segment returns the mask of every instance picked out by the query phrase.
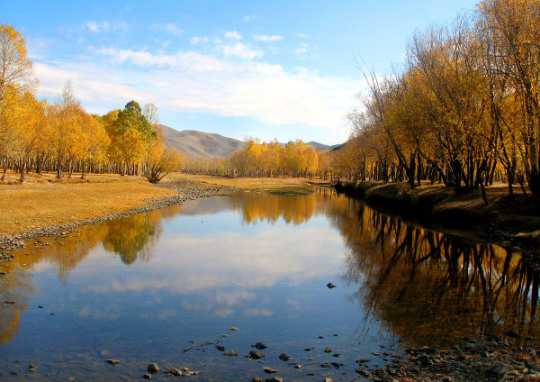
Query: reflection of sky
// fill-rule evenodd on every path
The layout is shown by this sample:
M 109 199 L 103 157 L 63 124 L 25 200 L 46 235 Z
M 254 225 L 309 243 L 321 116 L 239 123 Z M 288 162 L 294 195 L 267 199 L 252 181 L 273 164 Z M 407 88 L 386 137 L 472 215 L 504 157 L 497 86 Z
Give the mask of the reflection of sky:
M 243 288 L 270 287 L 281 281 L 294 284 L 329 274 L 337 274 L 343 264 L 343 245 L 338 235 L 324 226 L 324 219 L 316 219 L 298 229 L 291 236 L 289 227 L 281 222 L 274 225 L 262 224 L 236 227 L 230 223 L 231 214 L 228 213 L 202 223 L 199 218 L 181 217 L 170 227 L 166 228 L 159 241 L 152 251 L 150 262 L 134 264 L 128 273 L 107 268 L 103 269 L 102 261 L 94 262 L 90 259 L 85 265 L 86 276 L 91 278 L 89 290 L 96 292 L 114 292 L 164 289 L 176 293 L 187 293 L 234 285 Z M 104 282 L 95 283 L 96 277 Z M 84 278 L 78 277 L 79 282 L 84 282 Z M 216 225 L 224 227 L 216 229 Z
M 317 215 L 303 224 L 293 225 L 280 220 L 274 223 L 243 224 L 240 210 L 217 209 L 212 213 L 181 215 L 162 220 L 162 234 L 150 251 L 149 261 L 139 260 L 127 266 L 99 245 L 63 280 L 59 280 L 55 268 L 39 265 L 39 272 L 32 273 L 37 292 L 33 297 L 28 310 L 24 315 L 19 334 L 8 346 L 0 347 L 0 356 L 18 357 L 55 358 L 66 352 L 99 352 L 104 349 L 135 358 L 144 355 L 155 360 L 165 357 L 191 340 L 212 340 L 232 324 L 241 328 L 241 333 L 228 341 L 239 349 L 248 349 L 250 343 L 263 339 L 302 349 L 319 334 L 336 333 L 345 334 L 343 346 L 359 346 L 372 352 L 381 341 L 378 324 L 371 322 L 366 328 L 360 306 L 349 298 L 357 286 L 346 287 L 340 284 L 340 277 L 345 271 L 345 249 L 343 240 L 324 215 Z M 374 339 L 360 345 L 352 338 L 358 338 L 360 329 L 366 329 Z M 330 291 L 324 286 L 330 280 L 340 286 Z M 44 310 L 35 310 L 37 304 L 46 306 Z M 199 205 L 204 212 L 204 202 L 198 201 Z M 40 342 L 39 348 L 34 347 L 36 340 Z

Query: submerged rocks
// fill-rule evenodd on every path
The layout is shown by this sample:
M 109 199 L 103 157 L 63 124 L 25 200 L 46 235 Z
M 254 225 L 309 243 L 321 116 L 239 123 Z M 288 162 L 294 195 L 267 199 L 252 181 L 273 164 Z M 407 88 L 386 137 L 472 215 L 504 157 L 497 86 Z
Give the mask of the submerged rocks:
M 274 374 L 278 372 L 277 370 L 267 366 L 263 368 L 263 371 L 268 374 Z
M 158 364 L 156 363 L 151 363 L 147 366 L 147 370 L 148 372 L 153 374 L 159 372 L 160 369 Z
M 289 355 L 285 353 L 281 353 L 278 358 L 281 360 L 285 362 L 290 360 L 290 356 Z
M 230 357 L 234 357 L 238 356 L 238 352 L 234 350 L 229 350 L 227 351 L 223 352 L 224 356 Z
M 281 377 L 276 376 L 272 376 L 272 377 L 265 379 L 265 382 L 284 382 L 284 379 Z
M 330 282 L 326 284 L 327 288 L 330 289 L 336 288 L 336 285 L 331 282 Z
M 168 374 L 172 376 L 178 377 L 180 376 L 184 377 L 193 376 L 199 375 L 199 372 L 187 367 L 177 368 L 173 368 L 168 369 Z
M 267 345 L 262 342 L 257 342 L 251 346 L 259 350 L 263 350 L 267 348 Z
M 177 368 L 170 368 L 168 371 L 169 374 L 173 376 L 182 376 L 183 374 L 181 370 Z
M 111 365 L 117 365 L 121 363 L 121 361 L 117 359 L 107 359 L 106 362 L 107 363 Z
M 248 357 L 251 359 L 252 359 L 256 360 L 264 358 L 264 354 L 262 352 L 254 350 L 251 350 Z

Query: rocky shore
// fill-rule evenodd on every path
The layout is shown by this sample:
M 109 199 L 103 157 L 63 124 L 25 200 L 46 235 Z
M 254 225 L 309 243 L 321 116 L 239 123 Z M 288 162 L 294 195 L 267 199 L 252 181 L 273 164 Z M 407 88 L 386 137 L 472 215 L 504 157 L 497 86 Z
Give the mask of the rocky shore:
M 540 381 L 540 368 L 538 364 L 540 349 L 532 345 L 516 345 L 514 332 L 506 334 L 513 339 L 494 337 L 464 338 L 457 344 L 448 348 L 425 347 L 413 348 L 407 348 L 404 356 L 386 352 L 380 355 L 387 363 L 383 368 L 370 368 L 367 364 L 368 359 L 361 359 L 357 360 L 358 367 L 355 372 L 369 380 L 381 382 L 392 382 L 397 381 L 404 382 L 421 381 L 426 382 L 443 381 L 447 382 L 468 381 L 520 381 L 525 382 Z
M 44 227 L 40 227 L 15 235 L 10 235 L 0 234 L 0 261 L 5 260 L 10 260 L 11 256 L 8 252 L 14 249 L 24 246 L 24 241 L 42 237 L 64 235 L 69 233 L 84 225 L 97 224 L 153 210 L 183 203 L 189 200 L 193 200 L 218 195 L 228 194 L 232 189 L 228 187 L 199 184 L 190 184 L 180 187 L 176 186 L 177 192 L 176 196 L 165 198 L 152 200 L 142 206 L 121 212 L 67 223 L 58 225 Z

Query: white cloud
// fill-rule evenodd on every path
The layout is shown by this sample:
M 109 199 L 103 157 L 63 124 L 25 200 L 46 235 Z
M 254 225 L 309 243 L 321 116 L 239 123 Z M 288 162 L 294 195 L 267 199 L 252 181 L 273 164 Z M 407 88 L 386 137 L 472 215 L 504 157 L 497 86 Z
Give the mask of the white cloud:
M 249 23 L 250 22 L 254 21 L 256 17 L 253 15 L 245 15 L 247 16 L 243 16 L 242 20 L 245 22 Z
M 303 126 L 333 142 L 339 142 L 348 136 L 349 129 L 345 117 L 359 101 L 355 98 L 363 83 L 347 78 L 327 76 L 305 69 L 286 70 L 283 66 L 250 59 L 260 56 L 239 42 L 240 46 L 221 46 L 223 57 L 191 51 L 164 52 L 144 50 L 125 50 L 113 48 L 91 48 L 84 61 L 62 62 L 35 61 L 35 73 L 40 82 L 39 94 L 49 96 L 59 95 L 66 80 L 71 80 L 77 96 L 90 111 L 101 113 L 122 105 L 133 98 L 142 103 L 153 102 L 162 110 L 170 113 L 191 112 L 209 113 L 214 115 L 252 118 L 268 126 L 275 132 L 267 132 L 279 138 L 280 134 L 290 134 L 290 125 Z
M 33 67 L 37 78 L 39 79 L 39 93 L 44 96 L 55 97 L 60 95 L 65 82 L 70 81 L 74 89 L 77 98 L 92 103 L 123 105 L 127 100 L 136 99 L 143 100 L 146 96 L 143 90 L 132 86 L 125 81 L 119 81 L 112 72 L 108 74 L 112 77 L 102 80 L 104 72 L 102 68 L 84 65 L 83 63 L 77 63 L 72 65 L 63 63 L 46 63 L 35 62 Z
M 109 21 L 87 21 L 84 25 L 85 29 L 92 33 L 99 33 L 113 31 L 119 31 L 127 29 L 127 23 L 123 21 L 117 21 L 113 22 Z
M 224 34 L 225 38 L 233 40 L 242 40 L 243 37 L 242 36 L 239 32 L 235 31 L 226 31 Z
M 190 44 L 193 45 L 200 45 L 205 44 L 209 42 L 209 38 L 205 36 L 193 36 L 190 40 Z
M 257 41 L 266 42 L 276 42 L 281 41 L 283 40 L 283 36 L 279 35 L 254 35 L 254 39 Z
M 114 62 L 121 64 L 124 63 L 130 63 L 141 66 L 174 67 L 178 68 L 191 69 L 205 72 L 218 71 L 222 70 L 222 64 L 219 60 L 212 57 L 195 52 L 186 52 L 180 51 L 174 54 L 159 53 L 155 53 L 145 50 L 137 50 L 108 48 L 94 49 L 98 54 L 112 58 Z
M 239 58 L 253 60 L 251 59 L 259 58 L 263 56 L 263 52 L 261 50 L 253 49 L 244 44 L 240 42 L 235 42 L 237 43 L 222 45 L 221 48 L 222 51 L 225 56 L 230 56 Z

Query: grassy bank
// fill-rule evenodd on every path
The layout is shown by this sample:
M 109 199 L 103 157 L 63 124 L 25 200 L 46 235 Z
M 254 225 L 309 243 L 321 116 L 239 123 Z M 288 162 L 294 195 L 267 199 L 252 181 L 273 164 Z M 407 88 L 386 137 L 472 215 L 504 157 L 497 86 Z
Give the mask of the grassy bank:
M 537 244 L 540 238 L 540 201 L 522 193 L 518 193 L 510 198 L 504 185 L 497 185 L 486 188 L 485 200 L 480 191 L 459 194 L 452 189 L 437 185 L 423 185 L 412 189 L 406 184 L 385 184 L 361 183 L 353 184 L 338 184 L 336 190 L 364 200 L 369 204 L 384 211 L 398 214 L 406 218 L 426 225 L 445 228 L 452 230 L 465 231 L 493 241 L 509 241 L 527 245 L 533 243 Z
M 21 233 L 38 228 L 73 222 L 113 213 L 121 212 L 144 205 L 152 201 L 174 196 L 177 192 L 173 189 L 152 185 L 142 178 L 136 177 L 123 177 L 115 175 L 91 175 L 85 180 L 75 177 L 57 183 L 53 174 L 46 174 L 41 176 L 30 175 L 24 184 L 0 184 L 0 233 L 12 235 Z
M 25 184 L 17 183 L 17 174 L 9 174 L 6 182 L 0 184 L 0 235 L 18 235 L 48 227 L 69 224 L 124 212 L 149 205 L 161 200 L 177 197 L 189 192 L 191 198 L 195 197 L 192 191 L 213 188 L 224 188 L 285 193 L 307 193 L 311 187 L 306 179 L 292 178 L 226 178 L 175 173 L 170 175 L 159 185 L 150 184 L 144 177 L 124 177 L 117 175 L 88 175 L 85 180 L 75 173 L 72 177 L 58 181 L 54 174 L 28 175 Z
M 195 175 L 179 173 L 169 175 L 168 182 L 190 182 L 199 183 L 252 191 L 265 191 L 283 193 L 291 192 L 292 193 L 303 193 L 311 191 L 312 181 L 305 178 L 292 178 L 288 177 L 272 178 L 260 178 L 244 177 L 234 178 L 203 175 Z

